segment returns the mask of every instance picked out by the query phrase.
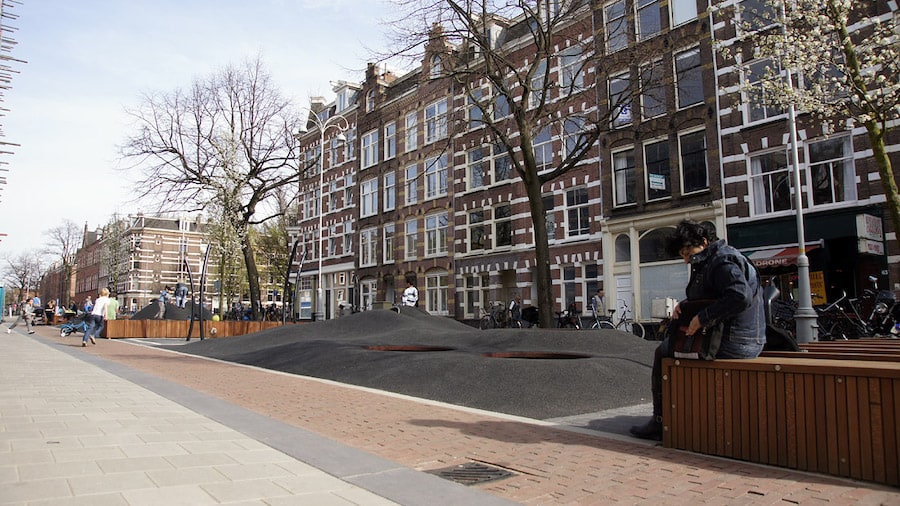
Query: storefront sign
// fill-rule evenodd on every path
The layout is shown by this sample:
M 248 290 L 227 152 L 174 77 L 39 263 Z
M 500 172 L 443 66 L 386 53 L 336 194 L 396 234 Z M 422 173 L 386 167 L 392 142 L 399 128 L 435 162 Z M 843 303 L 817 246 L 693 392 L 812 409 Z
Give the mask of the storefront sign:
M 861 239 L 866 239 L 874 241 L 884 241 L 884 236 L 881 218 L 869 215 L 862 214 L 856 216 L 857 230 L 857 236 Z
M 884 255 L 885 251 L 883 242 L 870 240 L 861 238 L 858 241 L 858 252 L 863 253 L 877 255 Z

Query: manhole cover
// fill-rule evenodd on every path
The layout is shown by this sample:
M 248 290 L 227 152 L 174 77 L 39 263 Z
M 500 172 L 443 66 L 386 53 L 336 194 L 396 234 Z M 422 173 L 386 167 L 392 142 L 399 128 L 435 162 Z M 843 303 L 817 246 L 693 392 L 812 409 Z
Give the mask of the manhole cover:
M 452 467 L 428 471 L 430 473 L 449 480 L 465 485 L 473 485 L 506 478 L 513 475 L 512 472 L 499 468 L 475 462 L 470 462 Z
M 525 351 L 523 352 L 495 352 L 482 354 L 482 356 L 493 358 L 507 358 L 530 359 L 568 360 L 590 358 L 590 355 L 575 353 L 549 352 L 533 352 Z
M 363 348 L 374 351 L 388 351 L 411 352 L 428 352 L 451 351 L 455 349 L 451 347 L 439 346 L 407 345 L 370 345 Z

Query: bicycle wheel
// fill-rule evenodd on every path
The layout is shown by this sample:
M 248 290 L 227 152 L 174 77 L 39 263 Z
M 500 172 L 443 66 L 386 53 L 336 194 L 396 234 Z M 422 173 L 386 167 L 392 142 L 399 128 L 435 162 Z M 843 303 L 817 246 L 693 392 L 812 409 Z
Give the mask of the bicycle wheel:
M 489 316 L 486 316 L 482 317 L 479 323 L 479 328 L 482 330 L 490 329 L 494 328 L 494 323 L 491 317 Z
M 606 320 L 602 320 L 600 321 L 595 321 L 591 328 L 594 329 L 611 330 L 615 330 L 615 326 L 610 322 Z
M 631 320 L 626 320 L 620 324 L 621 326 L 620 330 L 622 330 L 643 339 L 645 334 L 645 330 L 642 324 L 635 322 Z

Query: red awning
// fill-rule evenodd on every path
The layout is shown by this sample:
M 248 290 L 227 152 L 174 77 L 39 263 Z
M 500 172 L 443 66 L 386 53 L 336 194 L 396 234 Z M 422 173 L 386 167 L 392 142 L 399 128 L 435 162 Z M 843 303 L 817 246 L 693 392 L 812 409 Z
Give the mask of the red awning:
M 791 265 L 797 265 L 797 258 L 799 254 L 799 247 L 795 245 L 793 246 L 783 246 L 743 252 L 758 268 L 780 267 Z M 807 244 L 806 250 L 806 254 L 820 247 L 819 243 Z

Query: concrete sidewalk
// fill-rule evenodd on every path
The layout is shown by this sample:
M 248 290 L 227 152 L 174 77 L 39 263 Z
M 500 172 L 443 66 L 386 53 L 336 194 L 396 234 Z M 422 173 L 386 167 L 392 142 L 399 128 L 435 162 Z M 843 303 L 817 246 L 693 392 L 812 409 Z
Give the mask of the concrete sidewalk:
M 235 503 L 248 504 L 391 504 L 417 505 L 564 504 L 772 504 L 900 504 L 900 491 L 877 485 L 671 450 L 636 440 L 583 428 L 599 425 L 588 416 L 572 428 L 568 422 L 531 420 L 176 353 L 180 339 L 172 339 L 164 348 L 101 338 L 96 346 L 80 347 L 80 337 L 59 338 L 55 327 L 38 327 L 36 336 L 2 334 L 4 358 L 0 375 L 0 503 L 55 504 L 173 504 Z M 429 473 L 475 462 L 511 473 L 507 477 L 466 487 Z
M 62 347 L 15 332 L 3 336 L 3 361 L 0 370 L 0 504 L 185 505 L 218 504 L 397 504 L 388 497 L 403 503 L 443 503 L 502 504 L 507 501 L 396 464 L 149 375 L 124 368 L 70 346 Z M 319 467 L 303 462 L 303 457 L 319 463 Z M 38 327 L 39 335 L 52 328 Z M 153 387 L 157 394 L 137 384 Z

